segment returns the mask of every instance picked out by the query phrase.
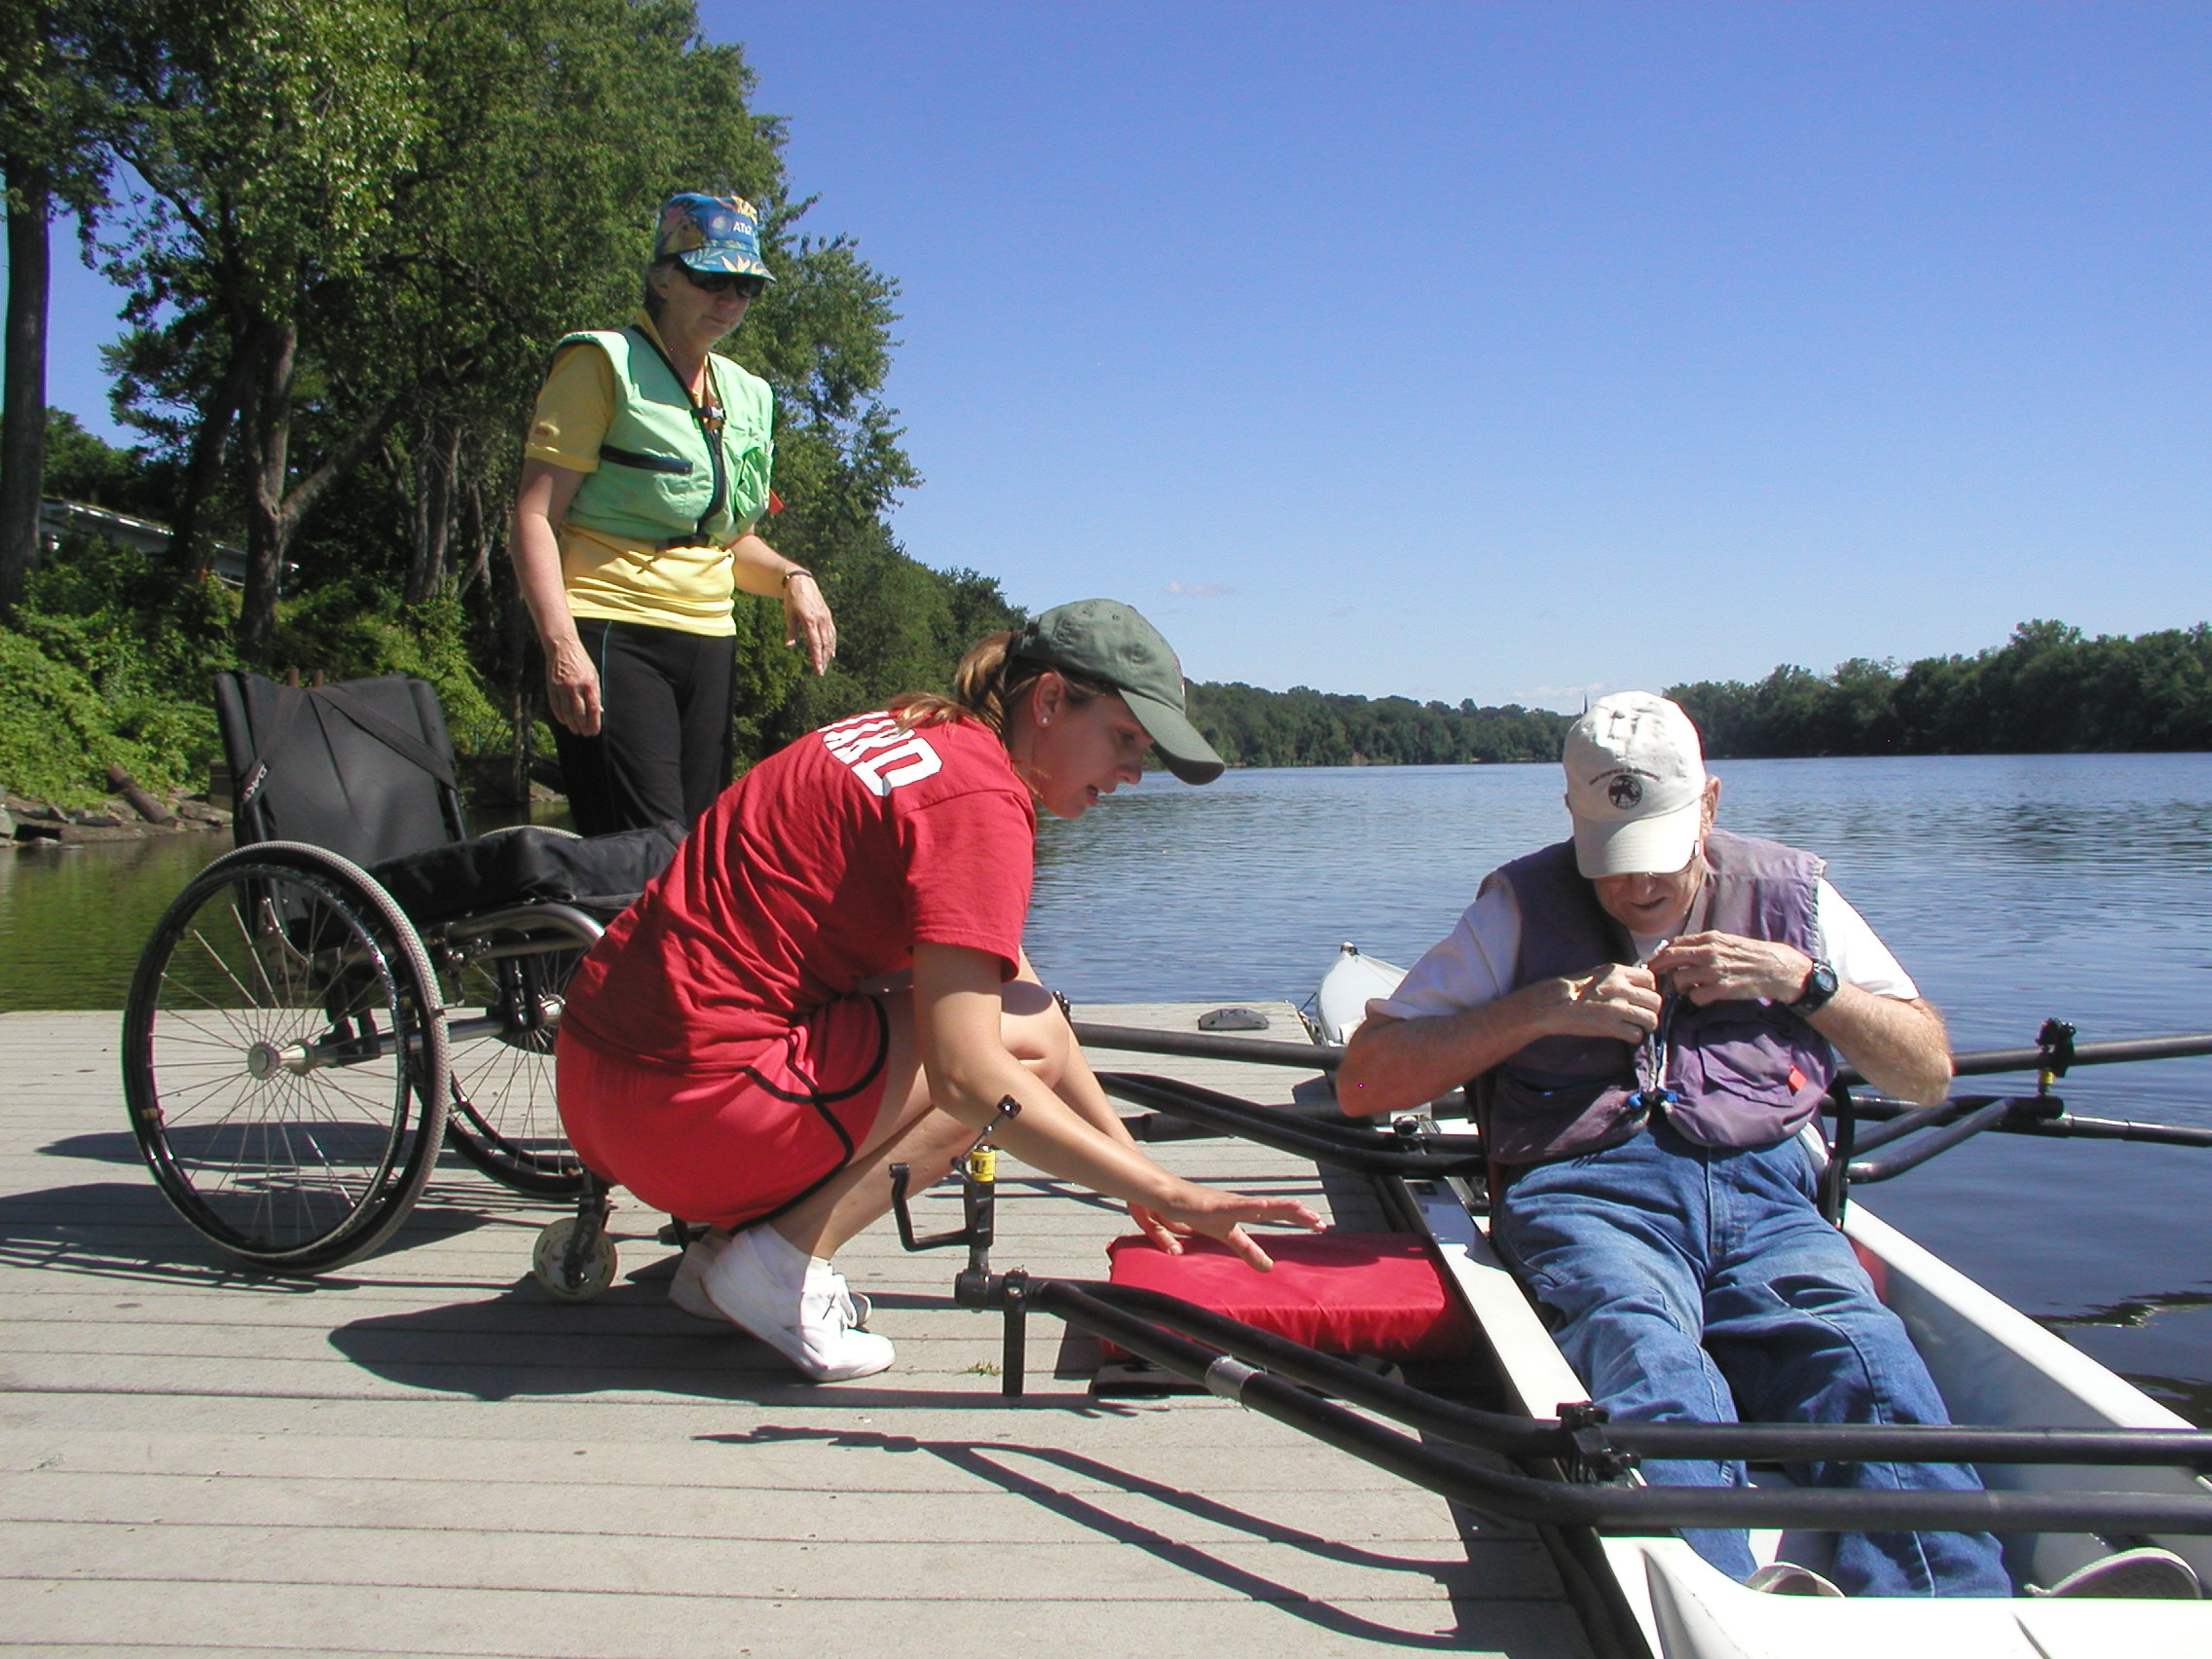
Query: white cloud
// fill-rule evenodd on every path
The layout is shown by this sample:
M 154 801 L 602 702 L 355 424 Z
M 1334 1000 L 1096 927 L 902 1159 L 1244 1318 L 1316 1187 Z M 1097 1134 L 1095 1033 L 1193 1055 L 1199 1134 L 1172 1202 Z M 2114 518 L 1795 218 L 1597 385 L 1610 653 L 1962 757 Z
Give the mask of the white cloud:
M 1187 583 L 1172 581 L 1165 585 L 1163 591 L 1166 595 L 1181 597 L 1209 598 L 1229 596 L 1235 591 L 1226 585 L 1217 583 Z

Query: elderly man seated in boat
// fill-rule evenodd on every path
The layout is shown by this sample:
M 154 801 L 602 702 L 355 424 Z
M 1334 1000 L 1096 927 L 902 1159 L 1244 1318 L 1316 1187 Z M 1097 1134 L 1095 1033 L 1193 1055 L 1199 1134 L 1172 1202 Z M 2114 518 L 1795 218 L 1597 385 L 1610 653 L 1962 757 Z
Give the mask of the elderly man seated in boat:
M 1845 1237 L 1818 1213 L 1813 1161 L 1796 1132 L 1815 1116 L 1841 1055 L 1885 1093 L 1920 1103 L 1944 1099 L 1952 1074 L 1944 1023 L 1867 924 L 1827 883 L 1812 854 L 1714 828 L 1721 783 L 1705 772 L 1697 731 L 1677 704 L 1643 692 L 1604 697 L 1571 729 L 1564 752 L 1572 836 L 1493 871 L 1452 935 L 1425 955 L 1390 997 L 1373 1002 L 1339 1073 L 1339 1101 L 1348 1113 L 1371 1114 L 1418 1105 L 1469 1079 L 1502 1192 L 1493 1195 L 1493 1236 L 1549 1315 L 1558 1344 L 1601 1406 L 1631 1419 L 1927 1423 L 1947 1421 L 1942 1401 L 1899 1319 L 1882 1306 Z M 2012 1589 L 1989 1534 L 1841 1534 L 1826 1578 L 1789 1563 L 1757 1567 L 1741 1530 L 1684 1531 L 1711 1564 L 1744 1582 L 1788 1594 L 2009 1596 Z M 1834 1463 L 1794 1472 L 1830 1486 L 1975 1490 L 1976 1476 L 1957 1466 Z M 1741 1465 L 1651 1460 L 1644 1475 L 1662 1484 L 1743 1485 Z

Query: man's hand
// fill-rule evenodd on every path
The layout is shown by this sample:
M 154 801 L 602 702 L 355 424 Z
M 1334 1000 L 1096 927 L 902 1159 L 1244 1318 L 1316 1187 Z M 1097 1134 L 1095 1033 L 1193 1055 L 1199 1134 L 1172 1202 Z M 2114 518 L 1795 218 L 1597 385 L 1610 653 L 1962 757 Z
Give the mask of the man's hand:
M 1539 1005 L 1539 1020 L 1546 1034 L 1611 1039 L 1636 1045 L 1657 1026 L 1663 1002 L 1653 973 L 1641 966 L 1609 964 L 1592 969 L 1587 975 L 1540 981 L 1524 992 Z
M 1702 1007 L 1717 1002 L 1764 999 L 1786 1005 L 1798 997 L 1813 967 L 1813 959 L 1788 944 L 1751 940 L 1714 931 L 1672 940 L 1647 965 L 1670 988 Z

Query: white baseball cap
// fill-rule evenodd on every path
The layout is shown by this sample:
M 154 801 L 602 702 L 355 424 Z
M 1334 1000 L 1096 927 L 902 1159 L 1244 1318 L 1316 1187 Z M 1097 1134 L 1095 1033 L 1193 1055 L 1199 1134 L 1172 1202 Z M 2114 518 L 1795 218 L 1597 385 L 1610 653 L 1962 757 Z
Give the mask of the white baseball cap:
M 1706 776 L 1698 733 L 1686 715 L 1676 703 L 1648 692 L 1620 692 L 1602 697 L 1569 729 L 1563 756 L 1579 872 L 1587 878 L 1676 871 L 1687 866 L 1698 844 Z

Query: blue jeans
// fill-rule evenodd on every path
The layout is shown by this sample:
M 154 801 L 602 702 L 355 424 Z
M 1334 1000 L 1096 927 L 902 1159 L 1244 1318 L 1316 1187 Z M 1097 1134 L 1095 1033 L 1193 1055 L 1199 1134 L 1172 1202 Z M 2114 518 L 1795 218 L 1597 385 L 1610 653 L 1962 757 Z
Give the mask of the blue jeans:
M 1525 1169 L 1510 1187 L 1494 1220 L 1494 1236 L 1553 1318 L 1555 1339 L 1598 1402 L 1619 1419 L 1643 1420 L 1933 1423 L 1948 1421 L 1940 1397 L 1899 1319 L 1879 1303 L 1847 1239 L 1818 1213 L 1810 1160 L 1795 1139 L 1765 1149 L 1735 1151 L 1698 1147 L 1658 1118 L 1644 1134 L 1619 1147 Z M 1989 1533 L 1839 1533 L 1831 1577 L 1847 1594 L 1880 1596 L 2011 1596 L 2012 1589 Z M 1972 1469 L 1955 1465 L 1822 1463 L 1789 1467 L 1799 1485 L 1972 1491 L 1981 1486 Z M 1755 1568 L 1742 1530 L 1685 1529 L 1681 1535 L 1712 1565 L 1741 1581 Z M 1651 1459 L 1642 1472 L 1654 1485 L 1743 1486 L 1741 1463 Z

